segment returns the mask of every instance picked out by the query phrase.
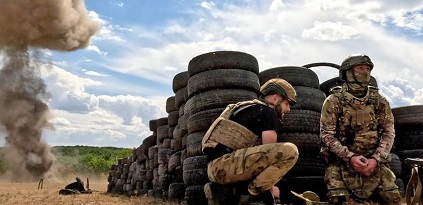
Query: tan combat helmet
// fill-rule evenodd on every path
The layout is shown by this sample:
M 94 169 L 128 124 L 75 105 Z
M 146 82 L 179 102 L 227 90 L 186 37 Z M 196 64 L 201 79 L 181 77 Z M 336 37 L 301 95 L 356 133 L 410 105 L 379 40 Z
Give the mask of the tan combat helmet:
M 296 92 L 292 85 L 286 81 L 282 79 L 278 78 L 269 79 L 266 83 L 261 86 L 260 91 L 263 96 L 265 96 L 272 91 L 279 95 L 285 99 L 287 99 L 289 103 L 292 107 L 296 102 Z

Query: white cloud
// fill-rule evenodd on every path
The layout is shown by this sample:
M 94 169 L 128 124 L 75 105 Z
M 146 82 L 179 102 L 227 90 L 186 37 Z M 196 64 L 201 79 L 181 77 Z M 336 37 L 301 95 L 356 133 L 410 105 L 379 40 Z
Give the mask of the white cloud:
M 124 27 L 121 27 L 117 25 L 111 25 L 109 22 L 109 21 L 103 19 L 94 11 L 89 11 L 89 15 L 91 19 L 98 22 L 102 25 L 100 31 L 96 34 L 93 37 L 94 40 L 106 40 L 121 41 L 125 41 L 117 34 L 116 34 L 115 30 L 120 30 Z
M 212 2 L 201 2 L 200 6 L 201 4 L 201 7 L 208 9 L 211 9 L 214 5 L 214 3 Z
M 86 49 L 89 50 L 94 51 L 101 55 L 107 55 L 108 53 L 109 52 L 104 52 L 100 51 L 100 50 L 97 46 L 93 45 L 88 46 Z
M 106 77 L 110 75 L 100 73 L 93 71 L 88 71 L 83 69 L 84 73 L 87 75 L 101 77 Z
M 277 11 L 283 8 L 283 4 L 282 0 L 273 0 L 269 8 L 270 11 Z
M 307 38 L 318 40 L 329 41 L 336 41 L 346 39 L 358 38 L 360 33 L 358 30 L 353 27 L 341 24 L 343 23 L 341 22 L 323 22 L 315 21 L 314 24 L 313 28 L 309 29 L 305 29 L 302 34 L 302 37 Z
M 175 17 L 168 21 L 150 25 L 115 25 L 112 18 L 103 21 L 95 12 L 89 13 L 103 24 L 102 31 L 93 38 L 107 44 L 109 55 L 101 57 L 102 68 L 132 76 L 168 85 L 170 94 L 173 77 L 179 72 L 186 71 L 189 61 L 196 56 L 208 52 L 219 50 L 232 50 L 245 52 L 257 57 L 261 71 L 269 68 L 287 65 L 302 65 L 315 62 L 330 62 L 340 64 L 345 57 L 353 53 L 365 53 L 371 57 L 375 65 L 372 75 L 377 78 L 382 93 L 389 99 L 393 107 L 398 106 L 423 103 L 423 72 L 417 66 L 422 64 L 423 42 L 414 35 L 421 33 L 423 2 L 415 0 L 408 1 L 320 0 L 291 1 L 267 0 L 265 1 L 245 1 L 242 5 L 229 2 L 212 2 L 192 3 L 196 10 L 184 11 L 188 18 Z M 87 92 L 87 88 L 100 87 L 106 91 L 109 85 L 104 81 L 98 81 L 88 78 L 82 78 L 63 71 L 57 70 L 45 77 L 53 97 L 49 103 L 56 117 L 53 121 L 58 130 L 48 138 L 55 143 L 83 143 L 101 145 L 116 145 L 128 147 L 140 144 L 141 140 L 152 133 L 147 129 L 149 120 L 165 116 L 164 108 L 167 96 L 145 97 L 130 95 L 98 95 Z M 320 82 L 337 76 L 339 72 L 335 68 L 320 67 L 311 69 L 318 74 Z M 82 70 L 87 76 L 103 76 L 100 68 L 95 71 Z M 140 89 L 155 93 L 157 88 L 140 81 L 143 85 Z M 64 60 L 56 65 L 68 65 Z M 110 80 L 116 76 L 111 76 L 100 80 Z
M 59 109 L 69 110 L 69 111 L 85 113 L 98 109 L 98 99 L 93 95 L 85 92 L 85 87 L 90 86 L 97 86 L 102 85 L 102 83 L 88 78 L 81 78 L 55 66 L 51 66 L 44 65 L 42 68 L 42 76 L 48 86 L 47 90 L 54 98 L 49 102 L 49 106 Z
M 155 119 L 166 116 L 165 107 L 166 97 L 151 97 L 149 99 L 137 96 L 111 96 L 103 95 L 99 96 L 92 94 L 86 92 L 86 87 L 104 85 L 101 83 L 88 78 L 82 78 L 55 66 L 42 66 L 42 75 L 48 85 L 47 89 L 52 94 L 49 103 L 53 117 L 50 121 L 56 129 L 46 131 L 46 139 L 53 145 L 71 145 L 80 144 L 85 145 L 110 146 L 131 147 L 141 143 L 143 139 L 152 134 L 149 128 L 149 121 Z M 86 73 L 90 73 L 90 71 L 82 70 Z

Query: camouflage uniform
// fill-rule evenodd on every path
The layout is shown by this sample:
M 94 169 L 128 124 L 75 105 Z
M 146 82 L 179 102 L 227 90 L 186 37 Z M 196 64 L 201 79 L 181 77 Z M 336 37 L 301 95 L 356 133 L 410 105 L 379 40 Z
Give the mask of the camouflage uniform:
M 248 187 L 249 191 L 258 194 L 260 194 L 274 186 L 295 164 L 298 158 L 298 149 L 293 143 L 275 143 L 256 146 L 248 148 L 239 149 L 231 153 L 226 154 L 210 162 L 207 170 L 210 181 L 222 184 L 230 184 L 253 179 L 252 183 L 250 183 Z
M 224 185 L 233 184 L 242 190 L 237 189 L 237 195 L 254 194 L 252 195 L 263 196 L 269 195 L 273 199 L 269 201 L 265 197 L 258 200 L 269 204 L 273 204 L 276 197 L 270 191 L 273 187 L 294 165 L 298 158 L 298 149 L 293 143 L 277 143 L 275 138 L 275 143 L 269 138 L 276 137 L 276 131 L 279 130 L 280 120 L 284 113 L 289 111 L 289 106 L 296 104 L 296 93 L 294 88 L 286 80 L 275 78 L 267 81 L 260 89 L 261 99 L 257 100 L 246 101 L 228 105 L 222 113 L 212 124 L 204 136 L 202 142 L 202 152 L 207 155 L 210 161 L 207 168 L 208 177 L 212 183 L 207 183 L 204 188 L 206 196 L 210 204 L 233 204 L 217 199 L 221 194 L 216 192 L 213 184 Z M 267 138 L 269 144 L 262 144 L 263 136 Z M 263 131 L 270 131 L 270 135 L 263 135 Z M 244 193 L 248 190 L 249 193 Z
M 298 156 L 298 149 L 293 143 L 276 143 L 261 145 L 261 141 L 256 134 L 252 132 L 245 127 L 229 119 L 235 110 L 241 109 L 252 105 L 261 105 L 265 106 L 269 109 L 266 104 L 258 100 L 251 100 L 228 105 L 222 113 L 213 123 L 203 138 L 202 145 L 203 152 L 209 148 L 215 148 L 224 145 L 233 150 L 209 162 L 207 171 L 210 181 L 223 185 L 235 183 L 254 179 L 248 186 L 248 190 L 253 193 L 260 194 L 271 188 L 293 167 L 297 160 Z
M 363 97 L 359 98 L 352 95 L 346 91 L 346 83 L 342 86 L 336 87 L 333 91 L 331 95 L 327 97 L 322 107 L 321 120 L 321 139 L 323 144 L 322 153 L 328 164 L 325 175 L 325 179 L 328 189 L 328 197 L 331 198 L 339 196 L 348 196 L 352 193 L 355 197 L 366 200 L 374 193 L 380 197 L 386 204 L 399 205 L 401 200 L 401 196 L 395 183 L 395 176 L 386 164 L 390 161 L 389 156 L 394 140 L 394 119 L 388 101 L 378 93 L 377 88 L 369 86 L 367 90 L 367 94 Z M 356 155 L 362 155 L 367 158 L 375 158 L 379 165 L 376 169 L 370 176 L 366 176 L 354 171 L 349 162 L 350 158 Z

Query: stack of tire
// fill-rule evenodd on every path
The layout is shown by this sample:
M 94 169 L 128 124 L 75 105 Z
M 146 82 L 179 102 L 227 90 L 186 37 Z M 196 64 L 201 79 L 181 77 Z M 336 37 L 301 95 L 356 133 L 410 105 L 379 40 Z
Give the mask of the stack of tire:
M 390 163 L 389 164 L 390 168 L 396 176 L 396 178 L 397 178 L 395 182 L 398 186 L 401 193 L 404 195 L 404 185 L 402 177 L 402 173 L 401 166 L 402 168 L 402 163 L 399 158 L 395 151 L 395 147 L 393 147 L 390 154 L 392 159 Z M 330 89 L 333 87 L 338 86 L 343 84 L 343 81 L 339 79 L 339 75 L 338 77 L 334 77 L 321 83 L 320 85 L 320 89 L 328 96 L 330 95 Z M 317 63 L 313 63 L 305 65 L 302 66 L 308 68 L 322 66 L 330 67 L 338 69 L 341 67 L 338 65 L 333 63 L 323 62 L 319 62 Z M 376 79 L 372 76 L 370 78 L 370 85 L 377 87 L 378 87 L 378 84 Z M 395 123 L 395 127 L 399 126 L 397 125 L 399 124 Z
M 150 172 L 147 172 L 148 176 L 149 177 L 146 178 L 151 179 L 151 184 L 148 184 L 150 188 L 148 190 L 147 195 L 153 197 L 162 197 L 163 193 L 163 188 L 161 184 L 160 185 L 159 166 L 159 149 L 163 147 L 163 145 L 164 139 L 168 138 L 168 129 L 169 131 L 168 118 L 166 117 L 162 117 L 164 118 L 159 118 L 156 122 L 156 126 L 154 126 L 158 128 L 153 132 L 155 133 L 156 145 L 148 147 L 149 169 Z
M 318 194 L 321 199 L 325 199 L 325 187 L 323 182 L 325 166 L 323 161 L 320 157 L 319 153 L 320 147 L 320 139 L 319 135 L 320 127 L 320 116 L 321 108 L 326 96 L 319 88 L 319 79 L 315 72 L 304 67 L 294 66 L 284 66 L 267 69 L 259 73 L 260 84 L 262 85 L 271 78 L 281 78 L 287 81 L 293 86 L 296 91 L 297 97 L 297 103 L 291 107 L 291 111 L 284 115 L 282 122 L 282 129 L 278 133 L 278 142 L 289 142 L 293 143 L 298 147 L 299 153 L 299 158 L 297 162 L 294 166 L 277 185 L 281 191 L 281 198 L 283 203 L 301 203 L 292 195 L 290 191 L 301 193 L 305 191 L 312 191 Z
M 410 106 L 404 106 L 400 107 L 392 108 L 392 112 L 394 116 L 395 130 L 396 135 L 394 145 L 395 148 L 393 152 L 397 154 L 399 159 L 402 166 L 402 171 L 396 171 L 402 174 L 398 176 L 401 178 L 405 186 L 408 182 L 411 175 L 411 165 L 405 164 L 404 161 L 407 158 L 423 158 L 423 105 L 412 105 Z
M 111 170 L 109 173 L 109 177 L 110 179 L 107 192 L 108 191 L 109 193 L 118 194 L 122 194 L 124 193 L 123 188 L 126 181 L 126 179 L 124 175 L 123 174 L 123 168 L 127 161 L 127 158 L 122 158 L 124 159 L 118 159 L 117 163 L 116 165 L 112 165 Z
M 184 114 L 184 107 L 187 97 L 187 93 L 186 88 L 188 81 L 188 71 L 183 71 L 185 72 L 178 73 L 173 79 L 172 89 L 175 94 L 175 106 L 178 111 L 178 117 L 176 126 L 173 130 L 170 148 L 175 152 L 169 157 L 168 166 L 168 173 L 171 177 L 169 178 L 171 179 L 168 190 L 168 200 L 173 201 L 183 201 L 185 194 L 185 185 L 183 181 L 183 177 L 182 164 L 184 158 L 186 154 L 185 145 L 185 141 L 187 134 L 186 118 Z
M 159 125 L 166 123 L 166 118 L 159 119 L 149 120 L 149 125 L 150 131 L 153 131 L 153 134 L 143 140 L 142 144 L 140 146 L 136 151 L 137 155 L 136 163 L 141 165 L 137 167 L 136 175 L 139 180 L 136 181 L 135 195 L 137 196 L 147 194 L 150 189 L 152 189 L 153 171 L 150 165 L 150 159 L 155 158 L 149 155 L 149 148 L 156 146 L 157 142 L 157 129 Z
M 186 186 L 185 193 L 185 199 L 188 205 L 192 204 L 199 205 L 208 203 L 203 190 L 204 185 L 209 181 L 207 175 L 207 157 L 202 153 L 201 146 L 201 142 L 204 135 L 212 123 L 221 113 L 228 104 L 254 99 L 258 97 L 259 88 L 258 71 L 259 73 L 258 63 L 255 57 L 246 53 L 230 51 L 220 51 L 216 52 L 206 53 L 195 57 L 189 62 L 188 69 L 189 78 L 187 88 L 188 99 L 185 104 L 184 114 L 187 118 L 187 126 L 188 134 L 186 138 L 186 157 L 183 163 L 183 180 Z
M 157 128 L 157 148 L 158 146 L 157 159 L 158 165 L 157 169 L 157 173 L 158 179 L 153 178 L 153 187 L 154 187 L 162 192 L 161 195 L 162 198 L 167 199 L 168 197 L 168 189 L 170 184 L 172 180 L 172 175 L 169 174 L 168 169 L 168 164 L 170 156 L 176 151 L 170 148 L 173 141 L 174 145 L 177 142 L 182 142 L 173 140 L 173 132 L 175 128 L 178 123 L 179 115 L 179 111 L 175 105 L 175 96 L 170 96 L 166 101 L 166 111 L 168 114 L 167 121 L 166 125 L 163 125 Z

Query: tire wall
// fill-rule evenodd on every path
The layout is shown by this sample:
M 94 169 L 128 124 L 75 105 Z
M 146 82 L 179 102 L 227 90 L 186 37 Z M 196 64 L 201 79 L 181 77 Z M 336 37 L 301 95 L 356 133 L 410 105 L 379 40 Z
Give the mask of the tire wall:
M 188 65 L 188 69 L 175 75 L 172 84 L 174 95 L 167 98 L 165 108 L 167 116 L 149 121 L 149 128 L 152 134 L 144 139 L 140 145 L 134 149 L 132 155 L 118 160 L 116 164 L 111 166 L 108 177 L 107 193 L 131 196 L 141 196 L 145 195 L 188 204 L 208 204 L 203 191 L 204 184 L 208 182 L 207 171 L 207 159 L 201 150 L 201 140 L 211 124 L 220 114 L 228 104 L 246 100 L 250 100 L 258 97 L 260 86 L 270 79 L 276 77 L 284 79 L 291 83 L 296 90 L 298 103 L 291 107 L 291 112 L 285 115 L 282 121 L 282 129 L 278 131 L 278 142 L 290 142 L 295 144 L 298 148 L 300 155 L 296 164 L 277 185 L 281 191 L 282 203 L 291 204 L 302 204 L 290 191 L 301 193 L 305 191 L 313 191 L 318 194 L 321 200 L 326 201 L 326 186 L 323 181 L 325 166 L 319 154 L 320 146 L 320 117 L 321 107 L 328 93 L 329 88 L 338 83 L 336 77 L 320 84 L 317 74 L 312 70 L 313 66 L 330 65 L 325 63 L 308 64 L 304 66 L 284 66 L 271 68 L 259 72 L 258 63 L 255 57 L 246 53 L 234 51 L 217 51 L 202 54 L 193 58 Z M 410 177 L 410 166 L 404 164 L 404 160 L 409 157 L 423 157 L 423 117 L 423 106 L 406 106 L 392 109 L 395 120 L 395 127 L 396 137 L 392 152 L 392 160 L 389 165 L 397 178 L 396 182 L 402 192 Z M 373 83 L 377 86 L 376 80 L 372 77 Z M 335 63 L 329 67 L 338 67 Z M 300 186 L 305 183 L 309 186 Z

